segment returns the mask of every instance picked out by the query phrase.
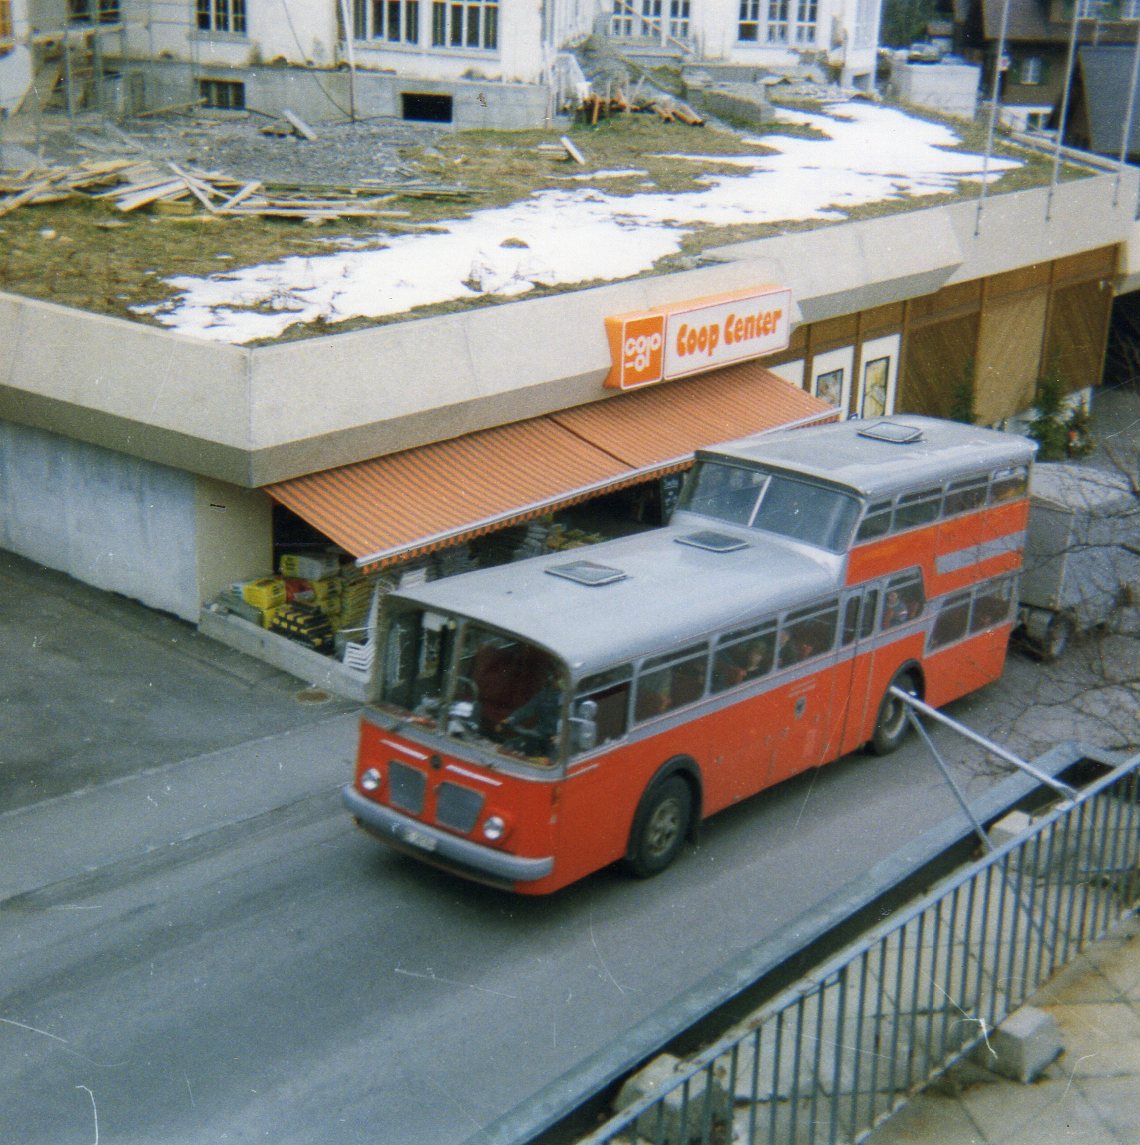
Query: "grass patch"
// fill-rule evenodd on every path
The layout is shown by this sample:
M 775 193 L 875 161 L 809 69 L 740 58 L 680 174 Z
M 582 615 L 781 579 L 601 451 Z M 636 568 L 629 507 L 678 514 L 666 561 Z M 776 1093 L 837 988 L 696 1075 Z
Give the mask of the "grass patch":
M 709 126 L 697 128 L 665 123 L 653 114 L 622 114 L 568 132 L 587 159 L 586 168 L 572 162 L 558 146 L 559 131 L 475 131 L 442 136 L 431 146 L 402 153 L 421 181 L 466 188 L 470 196 L 461 201 L 405 196 L 384 205 L 407 214 L 398 220 L 344 218 L 315 229 L 296 221 L 251 217 L 221 219 L 202 213 L 179 218 L 145 210 L 124 215 L 104 201 L 82 200 L 21 208 L 0 219 L 0 290 L 100 313 L 143 321 L 131 308 L 163 301 L 173 294 L 165 280 L 177 276 L 206 276 L 299 255 L 330 252 L 340 245 L 383 244 L 386 236 L 406 233 L 410 225 L 441 223 L 486 208 L 505 206 L 545 189 L 588 187 L 590 182 L 567 179 L 591 171 L 629 170 L 646 173 L 597 181 L 597 187 L 612 197 L 643 192 L 678 193 L 702 189 L 705 175 L 740 171 L 716 161 L 716 156 L 761 155 L 772 149 L 744 142 L 740 133 Z M 708 248 L 828 225 L 814 222 L 695 227 L 685 240 L 682 254 L 664 260 L 647 274 L 663 273 L 688 264 Z M 1052 158 L 997 141 L 995 155 L 1016 157 L 1022 165 L 993 182 L 989 194 L 1047 185 L 1052 175 Z M 485 298 L 434 305 L 409 315 L 294 327 L 281 341 L 494 304 L 505 300 Z M 903 197 L 843 212 L 847 218 L 868 218 L 977 197 L 976 184 L 964 184 L 959 192 L 916 199 Z M 985 124 L 969 125 L 931 115 L 925 117 L 948 125 L 963 139 L 960 148 L 981 153 L 985 144 Z M 777 123 L 775 132 L 823 137 L 815 127 Z M 528 297 L 588 288 L 593 282 L 534 290 Z M 1078 178 L 1083 172 L 1065 165 L 1062 178 Z M 701 156 L 702 162 L 667 157 L 672 154 Z M 820 105 L 795 106 L 820 113 Z

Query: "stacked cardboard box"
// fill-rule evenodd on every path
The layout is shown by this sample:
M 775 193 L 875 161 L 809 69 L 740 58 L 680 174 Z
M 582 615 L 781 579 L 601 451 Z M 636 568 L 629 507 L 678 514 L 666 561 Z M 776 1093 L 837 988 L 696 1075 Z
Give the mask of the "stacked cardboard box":
M 271 631 L 276 632 L 322 653 L 332 652 L 333 647 L 333 631 L 327 617 L 317 609 L 298 604 L 285 604 L 275 609 L 269 627 Z

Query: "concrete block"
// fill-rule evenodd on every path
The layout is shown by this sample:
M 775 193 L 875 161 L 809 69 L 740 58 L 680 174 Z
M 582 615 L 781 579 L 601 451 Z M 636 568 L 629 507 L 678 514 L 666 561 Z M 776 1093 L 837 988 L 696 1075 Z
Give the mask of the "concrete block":
M 1017 838 L 1024 836 L 1032 826 L 1033 820 L 1027 813 L 1016 810 L 1010 812 L 992 826 L 989 831 L 989 836 L 993 845 L 999 848 Z
M 710 1114 L 712 1124 L 726 1126 L 731 1124 L 732 1100 L 727 1087 L 727 1069 L 715 1065 L 709 1070 L 703 1071 L 691 1079 L 687 1086 L 679 1084 L 669 1092 L 661 1106 L 654 1105 L 637 1119 L 636 1126 L 638 1134 L 660 1145 L 683 1145 L 702 1140 L 705 1126 Z M 672 1054 L 662 1054 L 623 1084 L 616 1100 L 616 1108 L 622 1111 L 641 1099 L 666 1090 L 678 1080 L 682 1062 Z M 706 1092 L 711 1103 L 711 1111 L 706 1107 Z
M 1063 1049 L 1059 1028 L 1051 1014 L 1032 1006 L 1024 1006 L 1009 1016 L 998 1029 L 990 1033 L 987 1044 L 983 1043 L 974 1051 L 973 1060 L 993 1072 L 1010 1079 L 1026 1084 L 1035 1080 L 1047 1066 L 1057 1058 Z

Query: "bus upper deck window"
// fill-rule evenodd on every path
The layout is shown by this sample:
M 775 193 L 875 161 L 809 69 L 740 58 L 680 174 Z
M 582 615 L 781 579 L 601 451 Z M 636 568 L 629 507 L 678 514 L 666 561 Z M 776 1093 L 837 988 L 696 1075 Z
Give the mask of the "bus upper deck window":
M 941 510 L 941 487 L 936 487 L 904 495 L 899 498 L 895 511 L 894 526 L 897 531 L 931 523 L 937 519 Z
M 990 489 L 990 502 L 994 503 L 1008 500 L 1022 496 L 1026 493 L 1028 486 L 1028 469 L 1025 465 L 1000 470 L 994 473 Z
M 690 476 L 683 492 L 680 508 L 732 524 L 746 525 L 751 521 L 758 497 L 767 480 L 767 474 L 761 471 L 710 461 L 702 461 Z
M 859 528 L 856 541 L 861 542 L 884 536 L 890 531 L 892 516 L 892 504 L 890 500 L 871 503 Z
M 971 476 L 950 482 L 946 491 L 944 503 L 944 515 L 949 516 L 979 508 L 985 503 L 988 479 L 984 476 Z

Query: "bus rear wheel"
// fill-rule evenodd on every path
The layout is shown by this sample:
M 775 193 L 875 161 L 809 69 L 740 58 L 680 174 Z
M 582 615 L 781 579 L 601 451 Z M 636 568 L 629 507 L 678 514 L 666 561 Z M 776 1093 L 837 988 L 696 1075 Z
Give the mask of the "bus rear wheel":
M 682 848 L 692 813 L 692 795 L 688 783 L 679 776 L 674 775 L 653 786 L 644 796 L 635 817 L 627 861 L 634 874 L 643 878 L 655 875 L 670 865 Z
M 883 696 L 869 746 L 874 755 L 884 756 L 897 750 L 904 741 L 909 730 L 906 703 L 891 693 L 889 689 Z M 897 674 L 891 681 L 891 686 L 915 696 L 919 696 L 918 685 L 912 672 L 904 671 Z

